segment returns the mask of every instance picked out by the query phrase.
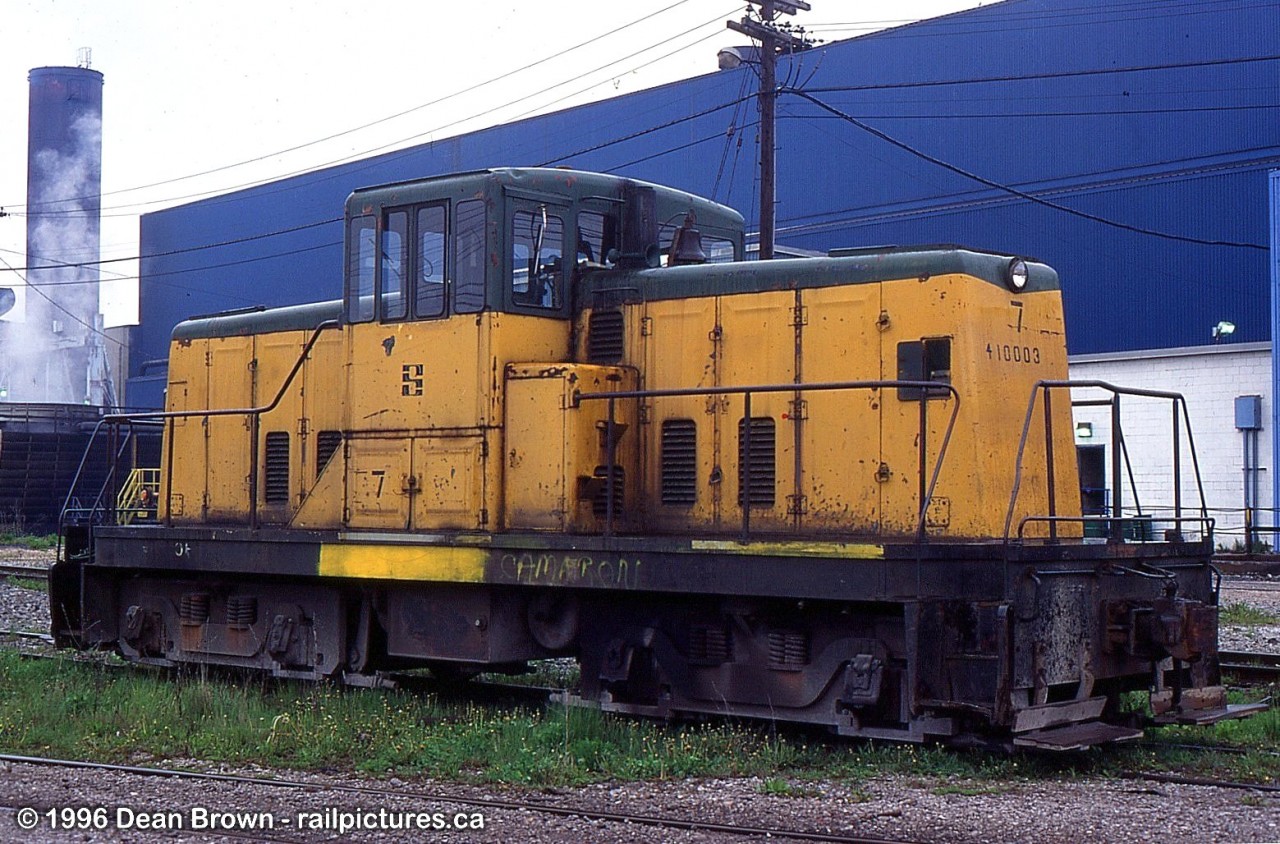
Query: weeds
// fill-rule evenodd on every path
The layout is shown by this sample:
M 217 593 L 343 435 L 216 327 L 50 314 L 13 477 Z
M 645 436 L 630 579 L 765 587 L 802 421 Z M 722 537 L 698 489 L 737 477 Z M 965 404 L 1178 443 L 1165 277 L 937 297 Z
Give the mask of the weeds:
M 35 550 L 48 550 L 56 548 L 58 539 L 57 534 L 39 535 L 28 535 L 20 532 L 10 531 L 1 531 L 0 536 L 0 546 L 15 546 Z
M 1251 627 L 1280 624 L 1280 617 L 1275 614 L 1242 602 L 1235 602 L 1221 608 L 1219 618 L 1220 624 L 1226 624 Z
M 516 784 L 533 787 L 570 786 L 609 780 L 658 780 L 694 777 L 759 777 L 761 793 L 798 797 L 813 793 L 804 783 L 818 779 L 843 781 L 857 795 L 858 784 L 875 775 L 896 774 L 924 778 L 932 789 L 940 778 L 962 784 L 945 793 L 982 794 L 997 781 L 1062 778 L 1134 768 L 1162 770 L 1194 766 L 1197 772 L 1267 783 L 1280 778 L 1280 759 L 1269 752 L 1280 740 L 1280 715 L 1273 711 L 1242 722 L 1223 723 L 1207 731 L 1169 731 L 1169 741 L 1203 741 L 1257 749 L 1243 755 L 1199 754 L 1189 763 L 1176 749 L 1114 751 L 1053 758 L 959 753 L 929 746 L 866 744 L 814 739 L 806 732 L 729 721 L 675 725 L 617 717 L 594 710 L 556 706 L 506 709 L 425 695 L 277 682 L 268 679 L 195 671 L 176 675 L 117 670 L 71 661 L 26 661 L 13 654 L 0 654 L 0 750 L 13 753 L 62 756 L 111 762 L 193 758 L 233 765 L 259 764 L 283 768 L 357 770 L 375 774 L 424 775 L 451 781 Z

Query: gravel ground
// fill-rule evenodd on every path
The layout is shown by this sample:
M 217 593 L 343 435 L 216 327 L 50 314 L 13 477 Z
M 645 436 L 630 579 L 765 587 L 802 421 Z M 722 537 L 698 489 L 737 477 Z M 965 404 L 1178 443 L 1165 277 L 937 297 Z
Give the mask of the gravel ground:
M 748 779 L 612 784 L 537 792 L 537 799 L 554 805 L 916 841 L 939 842 L 1054 842 L 1088 840 L 1103 842 L 1280 842 L 1280 794 L 1214 788 L 1086 779 L 1064 782 L 969 783 L 934 777 L 881 776 L 858 782 L 796 782 L 790 796 L 763 795 L 760 780 Z M 716 842 L 743 841 L 742 837 L 557 817 L 526 811 L 484 809 L 418 797 L 372 797 L 335 791 L 324 786 L 336 784 L 519 799 L 528 794 L 415 781 L 328 778 L 288 772 L 246 772 L 315 783 L 307 790 L 177 780 L 89 770 L 63 770 L 23 764 L 0 764 L 0 840 L 31 842 L 136 841 L 311 841 L 624 842 L 637 841 Z M 448 829 L 423 832 L 375 830 L 298 829 L 299 821 L 318 822 L 323 811 L 437 813 Z M 3 583 L 0 587 L 0 629 L 47 631 L 48 615 L 44 593 Z M 265 813 L 276 825 L 263 840 L 241 827 L 233 837 L 193 828 L 201 812 Z M 1280 627 L 1222 628 L 1222 648 L 1280 651 Z M 1280 615 L 1280 592 L 1267 585 L 1235 580 L 1224 583 L 1223 604 L 1242 601 Z M 51 830 L 47 810 L 105 807 L 106 829 L 84 831 Z M 153 833 L 128 824 L 130 813 L 169 813 L 170 829 Z M 18 809 L 37 808 L 41 817 L 34 831 L 18 829 Z M 476 812 L 482 813 L 484 829 L 452 829 L 456 814 L 465 825 L 476 824 Z M 16 559 L 0 550 L 0 559 Z
M 612 784 L 533 795 L 548 805 L 798 830 L 927 842 L 1136 842 L 1256 842 L 1280 840 L 1280 799 L 1221 789 L 1090 780 L 993 785 L 923 777 L 885 776 L 849 785 L 837 783 L 797 784 L 804 796 L 761 795 L 759 780 L 694 780 L 666 783 Z M 274 826 L 270 841 L 319 841 L 616 842 L 742 842 L 741 836 L 551 816 L 536 811 L 482 808 L 425 797 L 356 795 L 324 787 L 335 780 L 307 777 L 313 786 L 304 790 L 241 784 L 197 782 L 96 771 L 67 771 L 23 764 L 0 765 L 0 835 L 4 840 L 38 842 L 105 841 L 231 841 L 210 831 L 191 829 L 201 818 L 228 813 L 269 817 Z M 338 832 L 330 820 L 328 829 L 298 829 L 320 818 L 329 813 L 439 813 L 446 830 L 425 833 L 382 829 Z M 104 807 L 105 829 L 90 832 L 51 830 L 48 809 Z M 495 789 L 474 789 L 423 782 L 367 782 L 347 778 L 340 783 L 498 799 L 514 796 Z M 136 817 L 165 813 L 171 829 L 160 833 L 137 830 Z M 31 832 L 18 829 L 19 809 L 35 808 L 39 822 Z M 466 830 L 451 829 L 458 814 Z

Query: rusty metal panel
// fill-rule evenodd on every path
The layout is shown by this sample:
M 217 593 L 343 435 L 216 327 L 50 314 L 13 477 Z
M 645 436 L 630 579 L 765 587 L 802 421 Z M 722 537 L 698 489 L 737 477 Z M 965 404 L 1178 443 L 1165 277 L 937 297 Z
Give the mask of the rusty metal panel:
M 346 526 L 357 528 L 408 529 L 410 514 L 411 440 L 403 437 L 353 439 L 348 443 Z

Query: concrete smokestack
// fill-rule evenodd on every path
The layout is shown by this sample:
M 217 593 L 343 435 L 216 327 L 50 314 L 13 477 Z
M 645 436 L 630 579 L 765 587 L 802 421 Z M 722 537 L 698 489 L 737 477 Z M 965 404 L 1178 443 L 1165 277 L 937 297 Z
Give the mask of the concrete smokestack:
M 72 266 L 100 260 L 101 145 L 103 74 L 85 67 L 40 67 L 30 71 L 28 174 L 27 283 L 24 325 L 9 325 L 3 354 L 8 401 L 110 405 L 112 398 L 103 394 L 100 368 L 94 360 L 102 357 L 99 308 L 99 269 L 96 263 Z

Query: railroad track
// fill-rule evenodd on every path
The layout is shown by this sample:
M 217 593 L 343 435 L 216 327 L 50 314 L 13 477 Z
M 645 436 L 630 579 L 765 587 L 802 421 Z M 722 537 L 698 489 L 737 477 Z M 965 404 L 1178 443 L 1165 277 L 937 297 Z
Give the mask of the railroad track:
M 0 577 L 6 578 L 13 577 L 27 578 L 47 581 L 49 568 L 45 565 L 40 565 L 0 562 Z
M 1280 582 L 1269 580 L 1262 580 L 1250 578 L 1233 576 L 1224 576 L 1221 584 L 1223 591 L 1276 592 L 1280 592 Z
M 1219 655 L 1221 671 L 1232 674 L 1238 679 L 1264 683 L 1280 681 L 1280 654 L 1251 652 L 1221 651 Z
M 421 791 L 255 777 L 230 774 L 220 774 L 49 758 L 0 754 L 0 762 L 84 770 L 108 771 L 127 775 L 237 784 L 264 788 L 308 791 L 333 791 L 362 797 L 400 800 L 409 799 L 489 810 L 512 811 L 627 825 L 656 830 L 688 831 L 777 840 L 828 842 L 832 844 L 903 844 L 900 840 L 808 830 L 716 822 L 675 817 L 599 810 L 591 808 L 549 804 L 539 800 L 500 799 L 467 795 L 440 790 Z

